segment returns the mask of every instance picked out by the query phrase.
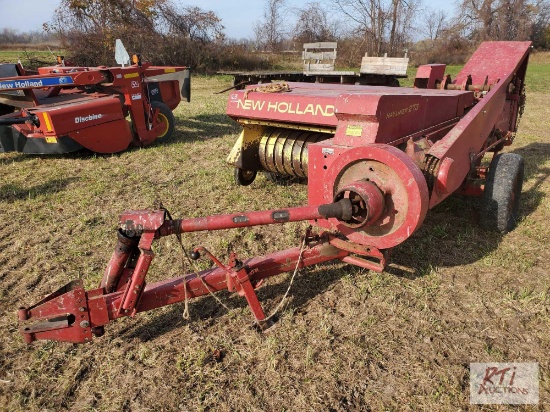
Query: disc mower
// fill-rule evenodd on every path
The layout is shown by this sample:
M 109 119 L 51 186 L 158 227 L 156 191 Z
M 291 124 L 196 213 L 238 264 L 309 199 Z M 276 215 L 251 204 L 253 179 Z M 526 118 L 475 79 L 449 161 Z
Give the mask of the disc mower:
M 245 181 L 260 169 L 278 175 L 308 178 L 308 206 L 174 220 L 163 210 L 127 211 L 121 215 L 116 246 L 98 288 L 85 291 L 80 280 L 72 282 L 33 305 L 19 310 L 19 319 L 26 324 L 20 330 L 27 342 L 42 339 L 72 342 L 86 342 L 103 333 L 104 326 L 115 319 L 224 290 L 233 291 L 245 297 L 259 327 L 265 330 L 273 321 L 266 316 L 255 292 L 263 279 L 300 268 L 335 260 L 380 272 L 387 266 L 390 249 L 406 241 L 421 226 L 428 211 L 453 193 L 459 193 L 483 196 L 483 222 L 486 227 L 506 232 L 512 229 L 516 220 L 523 176 L 523 161 L 519 155 L 499 152 L 513 141 L 525 100 L 524 82 L 530 48 L 530 42 L 491 42 L 482 44 L 454 80 L 445 75 L 445 65 L 429 65 L 418 68 L 414 89 L 337 85 L 289 84 L 271 93 L 259 86 L 233 92 L 228 99 L 227 114 L 243 125 L 244 130 L 231 156 Z M 146 283 L 146 275 L 154 257 L 153 242 L 160 237 L 198 231 L 207 231 L 291 222 L 308 220 L 314 228 L 307 231 L 300 246 L 258 257 L 240 259 L 232 252 L 228 263 L 223 263 L 204 247 L 197 247 L 189 255 L 193 260 L 205 256 L 213 262 L 213 268 L 150 284 Z
M 0 64 L 0 152 L 20 152 L 32 154 L 60 154 L 85 149 L 99 153 L 115 153 L 126 149 L 131 145 L 146 146 L 156 142 L 167 142 L 174 132 L 174 117 L 172 112 L 183 98 L 190 100 L 190 72 L 188 67 L 161 67 L 142 62 L 140 55 L 134 55 L 132 64 L 115 67 L 69 67 L 62 64 L 50 67 L 40 67 L 36 73 L 29 73 L 19 64 Z

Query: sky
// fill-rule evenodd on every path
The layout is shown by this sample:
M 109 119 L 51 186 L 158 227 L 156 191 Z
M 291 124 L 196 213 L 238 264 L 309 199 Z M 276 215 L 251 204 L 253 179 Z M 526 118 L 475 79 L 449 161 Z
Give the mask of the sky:
M 222 19 L 222 23 L 225 27 L 225 33 L 227 37 L 235 39 L 252 38 L 254 23 L 262 19 L 265 4 L 265 0 L 173 0 L 174 2 L 183 6 L 197 6 L 204 10 L 213 11 Z M 0 30 L 7 28 L 14 29 L 22 32 L 38 30 L 42 30 L 42 24 L 49 21 L 52 17 L 53 13 L 59 2 L 58 0 L 0 0 Z M 454 8 L 454 1 L 450 0 L 443 1 L 439 0 L 424 0 L 425 6 L 446 11 L 450 16 Z M 308 1 L 286 0 L 288 7 L 299 7 Z

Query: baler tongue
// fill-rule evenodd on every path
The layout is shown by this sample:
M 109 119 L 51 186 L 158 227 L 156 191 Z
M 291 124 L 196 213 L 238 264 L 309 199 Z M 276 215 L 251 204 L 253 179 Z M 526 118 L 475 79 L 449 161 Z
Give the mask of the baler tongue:
M 124 316 L 133 316 L 139 312 L 165 305 L 168 300 L 173 303 L 208 294 L 218 290 L 227 289 L 245 297 L 258 325 L 262 328 L 269 324 L 254 290 L 263 278 L 291 270 L 292 265 L 310 265 L 347 256 L 350 252 L 330 246 L 328 236 L 321 243 L 318 237 L 304 236 L 317 245 L 307 251 L 296 248 L 269 255 L 262 259 L 251 260 L 244 264 L 233 255 L 228 265 L 224 265 L 204 248 L 198 248 L 196 252 L 203 249 L 218 267 L 200 272 L 190 273 L 171 281 L 146 284 L 145 277 L 154 256 L 151 246 L 155 237 L 205 230 L 218 230 L 231 228 L 332 218 L 342 219 L 346 221 L 354 218 L 354 213 L 364 215 L 363 210 L 349 198 L 342 198 L 332 203 L 262 211 L 176 220 L 166 220 L 166 210 L 129 211 L 121 215 L 118 242 L 101 284 L 97 289 L 85 291 L 81 280 L 74 280 L 29 308 L 19 308 L 18 315 L 20 321 L 30 321 L 20 331 L 27 343 L 37 340 L 51 340 L 75 343 L 91 342 L 92 335 L 99 336 L 103 334 L 103 326 L 112 320 Z
M 40 339 L 62 341 L 76 343 L 83 343 L 91 340 L 92 334 L 86 294 L 81 279 L 70 282 L 55 292 L 47 296 L 36 304 L 28 308 L 20 308 L 18 312 L 19 320 L 24 321 L 33 319 L 37 322 L 23 327 L 20 330 L 27 344 Z

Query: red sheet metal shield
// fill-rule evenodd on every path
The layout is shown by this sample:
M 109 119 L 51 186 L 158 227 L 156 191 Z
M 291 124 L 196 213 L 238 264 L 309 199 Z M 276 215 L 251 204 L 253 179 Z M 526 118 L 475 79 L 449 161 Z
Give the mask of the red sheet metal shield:
M 333 189 L 333 195 L 337 194 L 340 190 L 354 182 L 361 181 L 368 181 L 377 185 L 384 195 L 384 209 L 380 217 L 373 223 L 363 228 L 353 228 L 335 219 L 330 219 L 331 226 L 354 242 L 383 249 L 391 248 L 401 243 L 413 234 L 416 229 L 422 224 L 428 209 L 429 199 L 429 193 L 425 179 L 421 171 L 405 153 L 394 147 L 385 145 L 375 144 L 353 148 L 343 153 L 331 165 L 327 178 Z

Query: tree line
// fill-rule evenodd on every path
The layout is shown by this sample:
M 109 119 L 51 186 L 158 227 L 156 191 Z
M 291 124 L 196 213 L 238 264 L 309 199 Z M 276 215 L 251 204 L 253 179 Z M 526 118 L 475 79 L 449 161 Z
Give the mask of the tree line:
M 550 2 L 546 0 L 456 0 L 455 11 L 452 15 L 429 7 L 420 0 L 330 0 L 308 3 L 296 9 L 287 9 L 285 0 L 265 0 L 266 5 L 262 21 L 258 22 L 255 30 L 257 45 L 273 50 L 281 50 L 289 41 L 295 43 L 324 41 L 328 40 L 339 41 L 339 53 L 346 65 L 356 65 L 364 53 L 374 56 L 380 56 L 386 53 L 391 56 L 397 56 L 406 51 L 410 52 L 416 63 L 429 63 L 437 61 L 444 63 L 461 63 L 481 41 L 492 40 L 505 41 L 530 40 L 537 50 L 550 50 Z M 298 18 L 290 27 L 282 23 L 289 11 Z
M 182 5 L 172 0 L 61 0 L 52 20 L 45 24 L 42 38 L 36 33 L 19 34 L 6 28 L 0 32 L 0 44 L 21 43 L 35 43 L 40 39 L 55 37 L 67 52 L 68 58 L 79 65 L 113 64 L 115 38 L 121 38 L 129 50 L 141 52 L 145 59 L 159 65 L 188 65 L 199 71 L 214 71 L 222 69 L 266 69 L 270 63 L 266 56 L 288 50 L 300 50 L 303 42 L 338 41 L 339 65 L 351 67 L 358 65 L 363 55 L 380 56 L 386 53 L 391 56 L 400 56 L 407 50 L 415 63 L 461 63 L 482 40 L 531 40 L 537 49 L 550 49 L 550 0 L 458 0 L 453 15 L 428 7 L 419 0 L 322 0 L 305 3 L 298 7 L 290 7 L 285 0 L 264 0 L 262 18 L 254 23 L 254 36 L 248 39 L 232 39 L 225 36 L 223 21 L 215 12 Z
M 10 46 L 16 47 L 20 45 L 39 45 L 47 43 L 56 43 L 55 35 L 51 33 L 47 33 L 41 30 L 35 30 L 27 32 L 20 32 L 14 29 L 6 28 L 0 29 L 0 44 L 4 48 L 11 48 Z

